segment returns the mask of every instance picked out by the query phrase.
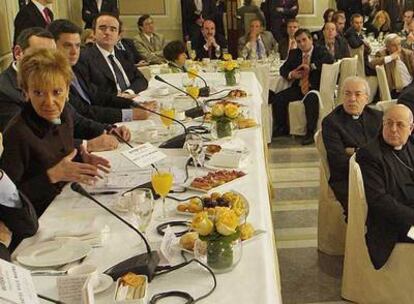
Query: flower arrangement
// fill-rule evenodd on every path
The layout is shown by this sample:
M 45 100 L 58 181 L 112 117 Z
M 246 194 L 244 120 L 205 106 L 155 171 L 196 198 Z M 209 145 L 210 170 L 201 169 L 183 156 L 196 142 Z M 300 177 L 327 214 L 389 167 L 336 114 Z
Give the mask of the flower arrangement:
M 232 131 L 233 129 L 232 122 L 239 117 L 240 113 L 237 105 L 230 103 L 224 104 L 215 104 L 212 109 L 211 113 L 212 115 L 212 120 L 216 123 L 213 127 L 214 131 L 216 132 L 217 138 L 221 138 L 225 137 L 232 136 Z
M 223 65 L 224 73 L 225 73 L 226 85 L 229 86 L 233 86 L 237 84 L 236 77 L 236 72 L 238 68 L 238 64 L 237 61 L 231 59 L 231 56 L 230 59 L 225 61 Z
M 213 219 L 209 218 L 208 212 L 204 211 L 197 213 L 194 217 L 191 224 L 192 229 L 198 233 L 200 240 L 207 242 L 207 264 L 216 271 L 230 271 L 237 263 L 241 256 L 241 243 L 240 239 L 241 235 L 240 224 L 240 217 L 238 216 L 236 211 L 227 207 L 216 207 L 215 215 Z M 249 233 L 244 227 L 244 234 Z M 237 250 L 235 246 L 239 246 Z

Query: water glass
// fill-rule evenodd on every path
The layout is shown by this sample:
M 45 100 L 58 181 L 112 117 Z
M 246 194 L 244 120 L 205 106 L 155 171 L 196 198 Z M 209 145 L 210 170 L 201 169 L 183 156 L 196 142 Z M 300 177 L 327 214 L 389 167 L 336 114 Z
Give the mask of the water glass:
M 153 214 L 154 202 L 152 193 L 151 189 L 145 188 L 139 188 L 141 189 L 136 189 L 124 195 L 129 195 L 128 205 L 127 207 L 128 211 L 133 217 L 137 225 L 138 230 L 144 233 L 150 222 Z

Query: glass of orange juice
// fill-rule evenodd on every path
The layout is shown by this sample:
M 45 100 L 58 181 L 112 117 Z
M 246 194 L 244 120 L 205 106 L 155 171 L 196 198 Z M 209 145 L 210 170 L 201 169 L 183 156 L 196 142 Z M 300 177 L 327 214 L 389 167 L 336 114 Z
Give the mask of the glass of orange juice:
M 165 205 L 166 197 L 171 189 L 173 184 L 173 175 L 170 168 L 166 167 L 157 167 L 153 169 L 151 179 L 152 186 L 157 194 L 161 196 L 163 204 L 162 209 L 162 219 L 168 218 L 167 217 L 166 207 Z
M 175 117 L 175 109 L 172 104 L 171 102 L 163 102 L 161 105 L 160 112 L 163 116 L 160 117 L 163 125 L 169 130 L 169 133 L 171 133 L 171 127 L 174 121 L 172 119 L 176 118 Z

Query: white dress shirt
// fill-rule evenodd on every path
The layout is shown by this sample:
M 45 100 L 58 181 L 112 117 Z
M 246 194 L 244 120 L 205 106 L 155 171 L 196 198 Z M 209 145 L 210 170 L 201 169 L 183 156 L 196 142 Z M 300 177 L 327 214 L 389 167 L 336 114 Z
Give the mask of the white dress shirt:
M 396 61 L 396 68 L 400 75 L 403 87 L 404 88 L 413 82 L 413 78 L 410 74 L 407 67 L 404 63 L 399 57 Z M 391 55 L 389 55 L 384 57 L 384 64 L 387 64 L 391 62 L 393 60 L 392 59 Z
M 20 199 L 18 191 L 15 185 L 10 179 L 6 173 L 0 169 L 0 204 L 7 207 L 14 208 L 20 208 L 22 207 L 22 203 Z
M 96 0 L 98 11 L 101 12 L 102 4 L 103 0 Z
M 102 48 L 97 44 L 96 45 L 97 47 L 100 52 L 105 59 L 113 75 L 115 80 L 116 80 L 116 76 L 111 63 L 108 57 L 109 55 L 113 55 L 114 56 L 114 60 L 118 67 L 122 73 L 128 88 L 130 86 L 130 82 L 121 64 L 115 55 L 115 52 L 113 48 L 112 52 L 110 52 Z M 125 93 L 134 94 L 136 93 L 131 89 L 129 89 L 125 91 Z M 120 86 L 117 82 L 116 84 L 118 92 L 121 92 Z

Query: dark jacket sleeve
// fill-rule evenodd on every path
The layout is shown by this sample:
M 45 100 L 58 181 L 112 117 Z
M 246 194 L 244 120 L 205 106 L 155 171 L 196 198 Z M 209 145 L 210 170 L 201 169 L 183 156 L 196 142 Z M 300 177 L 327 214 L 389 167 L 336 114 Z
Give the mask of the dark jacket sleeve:
M 13 101 L 9 98 L 0 94 L 0 132 L 3 132 L 9 121 L 15 116 L 20 113 L 21 109 L 21 106 L 17 103 Z
M 347 39 L 348 43 L 351 48 L 355 49 L 363 45 L 363 41 L 358 37 L 355 31 L 351 28 L 346 31 L 345 34 L 345 38 Z
M 293 70 L 298 66 L 298 58 L 300 50 L 296 49 L 289 51 L 288 57 L 284 64 L 280 67 L 280 75 L 286 79 L 288 79 L 289 73 Z
M 133 73 L 133 80 L 130 85 L 129 89 L 131 89 L 136 93 L 138 93 L 147 89 L 148 87 L 148 82 L 147 80 L 140 71 L 136 68 L 134 68 Z
M 104 131 L 107 125 L 107 124 L 100 123 L 90 119 L 84 117 L 77 112 L 69 102 L 66 106 L 67 106 L 73 118 L 74 124 L 74 137 L 80 139 L 91 139 L 101 135 Z
M 87 104 L 80 99 L 75 93 L 71 93 L 69 97 L 69 102 L 75 109 L 78 113 L 87 118 L 95 120 L 101 123 L 106 123 L 111 124 L 122 121 L 122 113 L 120 109 L 113 108 Z
M 9 252 L 7 248 L 4 244 L 0 243 L 0 259 L 6 260 L 7 261 L 11 261 L 10 253 Z

